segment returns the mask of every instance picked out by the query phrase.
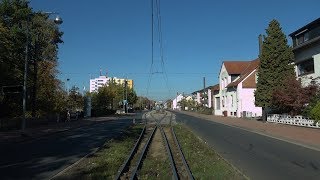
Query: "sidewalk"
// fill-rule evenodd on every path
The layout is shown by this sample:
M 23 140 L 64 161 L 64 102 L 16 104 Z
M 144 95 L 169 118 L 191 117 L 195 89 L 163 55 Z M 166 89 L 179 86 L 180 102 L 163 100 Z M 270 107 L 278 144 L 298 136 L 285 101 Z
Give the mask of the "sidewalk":
M 177 112 L 208 120 L 243 129 L 263 135 L 278 139 L 306 147 L 320 151 L 320 129 L 300 127 L 288 125 L 264 122 L 248 119 L 239 118 L 225 117 L 210 115 L 206 115 L 193 112 L 179 111 L 175 111 Z

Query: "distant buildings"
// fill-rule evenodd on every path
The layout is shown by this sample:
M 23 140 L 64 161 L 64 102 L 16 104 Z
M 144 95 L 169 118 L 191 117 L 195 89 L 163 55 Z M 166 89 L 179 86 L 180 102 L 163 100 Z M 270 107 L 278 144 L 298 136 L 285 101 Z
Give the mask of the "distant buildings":
M 214 96 L 219 93 L 219 84 L 218 84 L 211 86 L 207 87 L 204 89 L 199 90 L 192 93 L 193 98 L 197 103 L 209 108 L 213 108 L 214 106 Z
M 192 93 L 192 100 L 196 102 L 198 106 L 208 107 L 214 109 L 214 115 L 237 117 L 257 117 L 262 116 L 262 107 L 255 107 L 255 98 L 254 93 L 256 89 L 257 79 L 258 81 L 257 72 L 260 61 L 257 59 L 250 61 L 224 61 L 221 67 L 219 75 L 219 84 L 196 91 Z M 290 34 L 293 42 L 293 48 L 295 68 L 297 77 L 301 80 L 304 86 L 308 85 L 315 78 L 319 84 L 320 82 L 320 18 L 317 19 L 302 27 Z M 173 109 L 182 110 L 178 102 L 184 98 L 180 93 L 173 101 Z M 261 35 L 259 39 L 260 50 L 261 52 L 262 39 L 261 41 Z
M 108 77 L 100 75 L 98 78 L 90 79 L 90 92 L 94 92 L 98 91 L 99 88 L 105 85 L 107 85 L 111 82 L 113 81 L 114 82 L 117 84 L 119 84 L 124 85 L 125 81 L 127 81 L 127 85 L 131 90 L 133 87 L 133 80 L 131 79 L 124 79 L 113 77 Z
M 184 97 L 182 94 L 178 94 L 176 98 L 173 99 L 172 104 L 172 109 L 175 110 L 181 110 L 181 107 L 179 103 Z
M 302 27 L 289 35 L 292 39 L 293 43 L 293 51 L 294 53 L 296 74 L 298 78 L 302 80 L 303 85 L 307 85 L 311 82 L 312 78 L 316 78 L 320 76 L 320 17 L 314 21 Z M 317 81 L 320 82 L 320 80 Z

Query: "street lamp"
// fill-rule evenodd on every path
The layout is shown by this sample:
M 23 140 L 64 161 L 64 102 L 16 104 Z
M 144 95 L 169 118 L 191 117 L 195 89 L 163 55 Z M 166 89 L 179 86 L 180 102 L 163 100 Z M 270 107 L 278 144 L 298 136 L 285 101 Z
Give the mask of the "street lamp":
M 55 23 L 59 25 L 63 23 L 63 21 L 61 17 L 57 16 L 56 17 L 54 20 Z M 53 14 L 52 12 L 51 14 Z
M 29 14 L 27 18 L 26 27 L 26 39 L 25 56 L 24 73 L 23 91 L 23 112 L 22 127 L 22 131 L 24 131 L 26 126 L 26 94 L 27 76 L 28 61 L 29 49 L 29 27 L 30 17 L 34 14 Z M 54 20 L 55 23 L 59 25 L 60 24 L 62 24 L 63 20 L 62 21 L 61 17 L 57 16 Z M 55 12 L 40 12 L 40 14 L 45 14 L 49 15 L 54 14 L 59 14 Z

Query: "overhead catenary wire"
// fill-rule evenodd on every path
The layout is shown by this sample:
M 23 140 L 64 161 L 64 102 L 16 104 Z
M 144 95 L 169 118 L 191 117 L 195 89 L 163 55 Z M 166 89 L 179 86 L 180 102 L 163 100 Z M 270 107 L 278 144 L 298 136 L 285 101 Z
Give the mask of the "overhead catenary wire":
M 158 25 L 159 41 L 160 51 L 161 63 L 162 71 L 164 75 L 165 80 L 167 88 L 169 92 L 169 94 L 171 93 L 171 89 L 169 85 L 167 72 L 166 72 L 164 60 L 163 46 L 162 31 L 162 26 L 161 22 L 162 22 L 161 16 L 160 1 L 161 0 L 156 0 L 157 2 L 157 13 Z
M 154 54 L 154 12 L 153 7 L 154 5 L 153 0 L 151 0 L 151 63 L 149 75 L 148 80 L 147 86 L 147 90 L 146 94 L 148 97 L 149 93 L 149 90 L 151 82 L 153 68 L 154 58 L 153 60 Z
M 156 74 L 160 74 L 162 75 L 164 80 L 169 94 L 171 93 L 171 89 L 169 85 L 168 75 L 166 71 L 165 66 L 163 48 L 162 28 L 161 21 L 160 0 L 151 0 L 151 51 L 151 64 L 148 78 L 147 89 L 147 95 L 149 95 L 150 85 L 151 87 L 152 76 Z M 155 30 L 157 31 L 157 38 L 159 47 L 158 52 L 159 50 L 160 60 L 160 67 L 156 65 L 154 57 L 155 54 L 154 51 Z M 156 30 L 155 28 L 156 25 Z

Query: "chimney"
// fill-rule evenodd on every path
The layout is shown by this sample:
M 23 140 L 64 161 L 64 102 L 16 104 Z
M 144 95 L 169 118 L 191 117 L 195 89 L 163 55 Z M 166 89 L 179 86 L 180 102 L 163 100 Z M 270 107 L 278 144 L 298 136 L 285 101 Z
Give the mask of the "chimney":
M 262 42 L 263 44 L 262 39 L 263 38 L 261 34 L 260 34 L 258 38 L 259 42 L 259 56 L 261 56 L 262 50 Z

